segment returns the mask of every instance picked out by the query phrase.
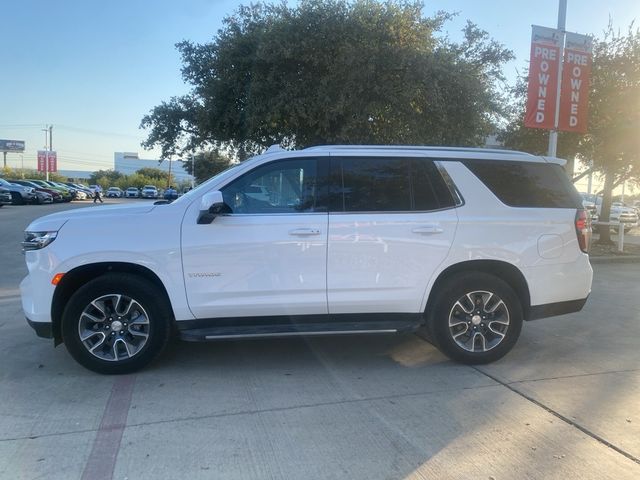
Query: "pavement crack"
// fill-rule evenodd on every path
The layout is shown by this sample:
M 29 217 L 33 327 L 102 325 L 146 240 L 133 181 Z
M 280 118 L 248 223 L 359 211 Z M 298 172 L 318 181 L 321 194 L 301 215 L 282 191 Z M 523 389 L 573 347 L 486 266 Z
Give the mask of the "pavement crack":
M 538 382 L 548 380 L 558 380 L 565 379 L 586 377 L 603 375 L 623 373 L 629 373 L 640 372 L 640 369 L 623 369 L 621 370 L 605 371 L 601 372 L 589 373 L 570 375 L 550 377 L 544 377 L 540 378 L 519 380 L 510 382 L 503 382 L 510 385 L 521 384 L 519 383 Z M 486 372 L 485 375 L 490 376 Z
M 422 396 L 457 391 L 462 391 L 486 388 L 495 388 L 499 386 L 494 383 L 489 384 L 458 388 L 437 389 L 428 391 L 400 394 L 358 398 L 312 403 L 294 405 L 283 407 L 277 407 L 249 410 L 242 410 L 233 412 L 217 413 L 173 418 L 146 422 L 130 423 L 125 426 L 125 430 L 129 428 L 182 422 L 239 416 L 246 415 L 252 415 L 318 407 L 352 404 L 384 400 L 389 400 Z M 18 436 L 10 438 L 0 438 L 0 443 L 5 442 L 24 440 L 33 440 L 43 438 L 94 432 L 98 431 L 98 428 L 82 429 L 61 432 L 50 433 L 39 435 L 32 435 Z
M 515 388 L 514 384 L 524 382 L 519 382 L 507 383 L 475 366 L 470 367 L 530 402 L 541 408 L 562 421 L 580 431 L 603 445 L 636 463 L 640 465 L 640 459 L 620 448 L 602 437 L 576 422 L 556 411 L 529 395 Z M 575 375 L 578 376 L 587 376 L 585 375 Z

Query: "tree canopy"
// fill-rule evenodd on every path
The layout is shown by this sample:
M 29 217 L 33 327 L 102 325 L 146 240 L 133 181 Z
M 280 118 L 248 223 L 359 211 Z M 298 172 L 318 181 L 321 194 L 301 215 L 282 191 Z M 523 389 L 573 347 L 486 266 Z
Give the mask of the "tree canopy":
M 165 158 L 206 146 L 229 146 L 241 153 L 258 151 L 274 143 L 299 147 L 327 143 L 479 145 L 494 130 L 501 111 L 502 100 L 497 88 L 502 79 L 501 67 L 513 54 L 469 21 L 464 29 L 462 42 L 454 43 L 441 33 L 442 27 L 452 15 L 442 12 L 430 17 L 422 17 L 422 1 L 330 0 L 303 0 L 291 7 L 284 3 L 243 6 L 224 20 L 224 25 L 210 43 L 196 44 L 186 41 L 176 44 L 183 60 L 182 77 L 192 88 L 190 93 L 161 103 L 142 119 L 141 126 L 149 131 L 143 146 L 151 148 L 159 145 Z
M 188 174 L 194 175 L 197 182 L 200 183 L 219 173 L 229 167 L 231 163 L 229 158 L 221 153 L 217 150 L 211 150 L 213 151 L 202 152 L 195 155 L 191 159 L 183 161 L 183 167 Z M 194 162 L 195 164 L 195 176 L 194 173 Z M 195 163 L 193 160 L 195 157 Z

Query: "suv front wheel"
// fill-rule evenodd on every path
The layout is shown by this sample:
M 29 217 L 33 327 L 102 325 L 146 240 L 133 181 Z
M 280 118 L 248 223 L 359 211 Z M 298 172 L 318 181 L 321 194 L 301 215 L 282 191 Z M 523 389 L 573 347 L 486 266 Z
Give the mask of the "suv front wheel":
M 113 374 L 121 374 L 133 372 L 145 366 L 158 356 L 165 347 L 169 339 L 171 322 L 171 311 L 167 301 L 163 301 L 162 296 L 158 294 L 158 287 L 145 279 L 135 275 L 119 273 L 108 273 L 96 278 L 83 286 L 71 297 L 64 311 L 62 319 L 62 332 L 63 340 L 70 354 L 83 366 L 98 373 Z
M 513 348 L 520 334 L 523 318 L 522 307 L 517 295 L 509 285 L 495 276 L 480 272 L 463 272 L 448 278 L 437 292 L 432 312 L 426 312 L 429 316 L 429 328 L 433 339 L 442 352 L 455 361 L 467 364 L 484 364 L 500 359 Z

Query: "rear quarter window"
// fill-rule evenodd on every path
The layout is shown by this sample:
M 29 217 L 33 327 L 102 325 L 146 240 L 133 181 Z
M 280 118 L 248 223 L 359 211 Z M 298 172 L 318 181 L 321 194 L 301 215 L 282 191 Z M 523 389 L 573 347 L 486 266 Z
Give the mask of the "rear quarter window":
M 550 163 L 516 162 L 477 160 L 467 160 L 463 163 L 505 204 L 513 207 L 536 208 L 582 208 L 582 199 L 565 172 L 559 165 Z

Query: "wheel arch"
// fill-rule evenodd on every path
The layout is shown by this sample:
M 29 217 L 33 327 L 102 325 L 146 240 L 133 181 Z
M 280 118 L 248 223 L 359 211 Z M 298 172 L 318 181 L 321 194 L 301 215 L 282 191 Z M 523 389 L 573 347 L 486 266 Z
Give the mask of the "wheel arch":
M 169 305 L 171 305 L 170 299 L 165 286 L 157 274 L 147 267 L 138 264 L 127 262 L 99 262 L 95 263 L 82 265 L 74 268 L 65 274 L 54 290 L 51 307 L 52 330 L 55 346 L 59 345 L 62 341 L 61 321 L 64 308 L 75 291 L 87 282 L 104 274 L 112 272 L 127 273 L 144 278 L 157 286 Z
M 429 314 L 435 301 L 441 285 L 449 278 L 454 275 L 465 272 L 480 272 L 492 275 L 504 281 L 513 289 L 520 300 L 525 321 L 529 320 L 531 307 L 529 286 L 523 274 L 517 267 L 510 263 L 498 260 L 470 260 L 451 265 L 441 272 L 438 276 L 430 290 L 426 304 L 425 313 Z

